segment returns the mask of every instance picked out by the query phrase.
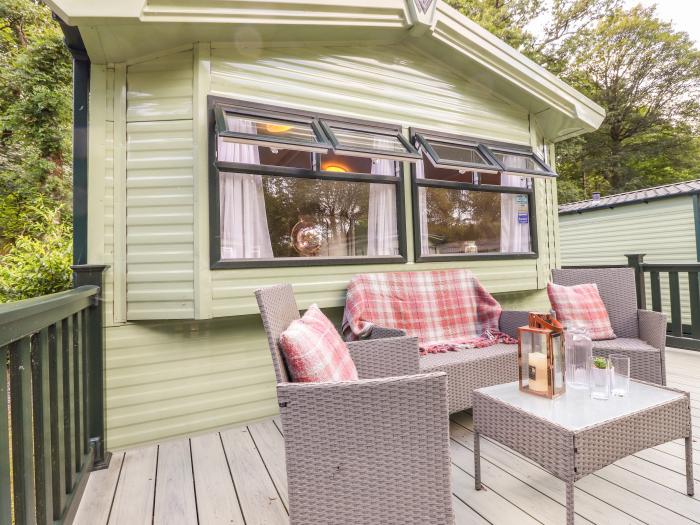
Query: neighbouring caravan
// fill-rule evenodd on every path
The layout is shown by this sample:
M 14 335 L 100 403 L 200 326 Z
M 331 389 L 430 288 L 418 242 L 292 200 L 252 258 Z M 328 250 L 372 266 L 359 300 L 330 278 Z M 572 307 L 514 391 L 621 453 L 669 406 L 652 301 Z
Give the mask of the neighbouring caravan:
M 610 265 L 628 264 L 625 254 L 645 254 L 644 261 L 651 263 L 691 263 L 700 262 L 700 180 L 694 180 L 565 204 L 559 206 L 561 264 L 565 266 Z M 687 273 L 679 274 L 681 308 L 684 325 L 690 323 L 690 298 Z M 670 313 L 668 275 L 663 275 L 661 279 L 661 305 L 664 312 Z M 650 290 L 649 276 L 646 290 Z
M 597 129 L 604 117 L 603 109 L 439 0 L 352 0 L 252 2 L 240 0 L 92 0 L 46 0 L 61 21 L 76 62 L 76 134 L 88 140 L 77 140 L 76 191 L 76 263 L 106 264 L 106 408 L 108 447 L 117 448 L 249 421 L 276 413 L 275 380 L 252 290 L 278 281 L 292 283 L 302 308 L 314 302 L 339 321 L 348 280 L 354 273 L 469 267 L 506 308 L 544 308 L 550 269 L 560 266 L 556 182 L 555 143 Z

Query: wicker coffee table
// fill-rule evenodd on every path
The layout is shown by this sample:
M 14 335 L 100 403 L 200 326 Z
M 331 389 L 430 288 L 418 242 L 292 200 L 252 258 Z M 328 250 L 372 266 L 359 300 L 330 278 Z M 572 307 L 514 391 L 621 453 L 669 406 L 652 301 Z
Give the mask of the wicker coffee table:
M 476 489 L 481 490 L 479 436 L 492 438 L 536 462 L 549 472 L 566 483 L 567 524 L 574 524 L 574 482 L 579 479 L 635 452 L 680 438 L 685 438 L 687 489 L 688 496 L 694 494 L 692 463 L 691 418 L 689 393 L 636 381 L 631 381 L 629 394 L 624 397 L 611 397 L 608 401 L 592 400 L 586 390 L 569 390 L 559 398 L 552 400 L 521 392 L 517 383 L 509 383 L 475 390 L 473 408 L 475 431 L 474 439 L 475 479 Z

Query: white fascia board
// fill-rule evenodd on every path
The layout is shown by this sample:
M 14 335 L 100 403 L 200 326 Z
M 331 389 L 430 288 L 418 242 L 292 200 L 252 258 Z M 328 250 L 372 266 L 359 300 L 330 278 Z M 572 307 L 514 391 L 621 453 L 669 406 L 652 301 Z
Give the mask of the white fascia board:
M 538 98 L 557 111 L 581 121 L 590 130 L 598 129 L 605 116 L 605 110 L 600 106 L 524 55 L 511 47 L 491 33 L 449 6 L 443 0 L 438 0 L 438 15 L 432 33 L 434 37 L 444 42 L 487 69 L 492 71 L 533 96 Z

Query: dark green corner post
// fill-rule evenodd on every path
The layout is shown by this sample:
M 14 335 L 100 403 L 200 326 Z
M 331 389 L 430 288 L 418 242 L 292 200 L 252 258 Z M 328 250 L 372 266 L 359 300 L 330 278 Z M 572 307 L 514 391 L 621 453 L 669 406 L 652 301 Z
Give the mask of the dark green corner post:
M 108 266 L 84 264 L 71 266 L 74 272 L 74 287 L 89 285 L 96 286 L 100 288 L 91 305 L 86 311 L 87 347 L 86 363 L 87 377 L 87 435 L 91 445 L 94 449 L 94 457 L 93 470 L 98 470 L 108 467 L 111 454 L 106 450 L 105 412 L 105 329 L 102 292 L 104 283 L 104 273 Z
M 635 279 L 637 298 L 638 309 L 646 309 L 646 297 L 645 280 L 643 267 L 645 254 L 626 254 L 628 261 L 628 265 L 635 270 Z

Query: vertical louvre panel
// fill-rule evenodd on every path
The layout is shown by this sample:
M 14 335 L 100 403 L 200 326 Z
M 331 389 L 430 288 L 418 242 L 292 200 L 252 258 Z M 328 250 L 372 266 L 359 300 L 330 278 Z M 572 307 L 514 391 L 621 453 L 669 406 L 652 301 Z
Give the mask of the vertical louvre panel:
M 84 438 L 84 428 L 82 420 L 83 416 L 83 404 L 82 396 L 83 392 L 82 373 L 82 325 L 81 321 L 82 315 L 79 313 L 72 316 L 73 346 L 73 351 L 72 355 L 73 363 L 73 380 L 72 378 L 74 392 L 73 401 L 73 408 L 74 444 L 75 472 L 79 472 L 82 469 L 84 452 L 83 448 Z
M 62 328 L 60 323 L 56 323 L 49 327 L 49 361 L 47 361 L 49 368 L 49 376 L 50 392 L 49 403 L 51 410 L 51 461 L 54 519 L 59 519 L 65 503 L 66 488 L 65 483 L 65 445 L 64 424 L 63 397 L 63 370 L 62 347 Z
M 28 336 L 10 345 L 10 367 L 11 395 L 13 399 L 12 408 L 13 409 L 11 426 L 13 431 L 12 442 L 12 450 L 15 522 L 22 523 L 24 519 L 29 524 L 36 518 L 35 511 L 35 489 L 32 468 L 33 459 L 32 436 L 32 381 L 31 342 Z
M 194 316 L 194 235 L 192 103 L 193 97 L 193 52 L 188 51 L 127 67 L 127 178 L 126 182 L 127 216 L 126 234 L 127 254 L 127 319 L 190 318 Z
M 693 338 L 700 339 L 700 291 L 699 272 L 688 272 L 689 282 L 690 305 L 691 313 L 691 335 Z
M 75 478 L 74 461 L 73 457 L 74 453 L 74 423 L 72 401 L 74 393 L 73 372 L 73 335 L 72 320 L 70 317 L 62 320 L 62 363 L 63 405 L 64 415 L 63 419 L 64 425 L 64 452 L 65 456 L 64 467 L 66 493 L 70 493 L 74 486 Z
M 35 470 L 37 521 L 38 525 L 50 525 L 53 521 L 52 443 L 51 431 L 50 382 L 49 360 L 50 356 L 49 339 L 49 328 L 44 328 L 39 333 L 33 346 L 32 359 L 32 372 L 34 428 L 34 462 Z
M 9 413 L 8 408 L 10 403 L 9 380 L 9 370 L 7 365 L 9 356 L 8 351 L 8 347 L 0 347 L 0 364 L 2 371 L 0 379 L 0 523 L 13 523 L 12 508 L 11 474 L 10 437 Z
M 681 304 L 680 299 L 680 295 L 679 274 L 676 270 L 675 272 L 669 272 L 669 288 L 671 307 L 671 318 L 672 334 L 675 336 L 682 336 Z
M 88 368 L 87 370 L 88 359 L 87 355 L 88 349 L 88 341 L 87 312 L 84 310 L 79 313 L 80 319 L 80 365 L 81 387 L 81 410 L 82 418 L 81 422 L 83 443 L 83 453 L 88 455 L 89 449 L 88 420 L 88 394 L 87 389 L 88 379 Z
M 662 310 L 661 297 L 661 286 L 660 273 L 657 271 L 650 271 L 650 284 L 652 303 L 652 310 L 659 312 L 663 311 Z

